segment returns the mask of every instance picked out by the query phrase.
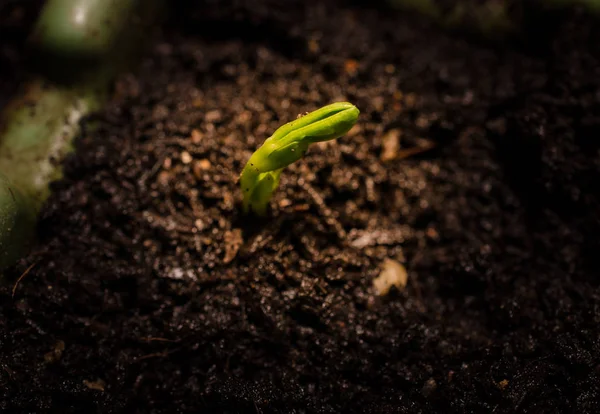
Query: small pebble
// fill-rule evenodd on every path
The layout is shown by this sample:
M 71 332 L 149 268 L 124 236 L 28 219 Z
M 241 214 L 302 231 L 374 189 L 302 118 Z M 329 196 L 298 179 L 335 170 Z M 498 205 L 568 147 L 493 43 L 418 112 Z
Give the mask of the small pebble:
M 194 223 L 195 227 L 199 230 L 203 230 L 205 227 L 205 225 L 202 219 L 196 219 Z
M 211 164 L 209 160 L 207 159 L 202 159 L 197 162 L 198 167 L 202 170 L 208 170 L 211 168 Z
M 181 161 L 185 164 L 189 164 L 192 162 L 193 158 L 189 152 L 185 151 L 184 150 L 181 154 Z
M 352 76 L 356 75 L 358 71 L 358 66 L 359 66 L 357 61 L 353 59 L 349 59 L 345 61 L 344 70 L 345 68 L 346 73 Z
M 220 111 L 218 110 L 214 110 L 207 112 L 205 115 L 205 119 L 206 121 L 212 123 L 221 120 L 222 115 Z
M 157 181 L 160 185 L 165 186 L 167 186 L 169 183 L 171 179 L 171 175 L 169 172 L 165 171 L 161 171 L 158 175 L 157 177 Z
M 205 172 L 209 170 L 211 168 L 211 164 L 209 160 L 205 159 L 203 159 L 194 163 L 193 166 L 192 171 L 195 177 L 195 178 L 199 180 L 203 178 Z
M 198 145 L 202 140 L 203 136 L 201 132 L 197 129 L 193 129 L 191 132 L 191 140 L 193 144 Z

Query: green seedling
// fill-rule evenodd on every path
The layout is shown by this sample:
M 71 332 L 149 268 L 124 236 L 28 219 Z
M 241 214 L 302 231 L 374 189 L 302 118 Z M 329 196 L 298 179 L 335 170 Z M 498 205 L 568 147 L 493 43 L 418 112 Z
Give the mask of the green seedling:
M 259 149 L 255 151 L 245 166 L 240 177 L 240 184 L 243 194 L 243 207 L 244 213 L 252 212 L 260 216 L 264 216 L 273 193 L 279 185 L 281 171 L 287 166 L 303 157 L 310 144 L 336 139 L 347 133 L 357 122 L 359 111 L 355 106 L 347 102 L 339 102 L 328 105 L 301 117 L 278 128 L 272 136 L 267 139 Z

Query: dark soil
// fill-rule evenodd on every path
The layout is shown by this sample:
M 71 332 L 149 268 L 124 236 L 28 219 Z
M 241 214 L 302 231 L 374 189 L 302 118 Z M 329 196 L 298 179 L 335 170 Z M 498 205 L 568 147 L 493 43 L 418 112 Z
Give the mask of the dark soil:
M 55 185 L 40 222 L 38 247 L 11 272 L 0 292 L 0 409 L 6 412 L 278 412 L 285 413 L 395 412 L 600 413 L 600 300 L 598 251 L 600 224 L 600 58 L 598 24 L 576 11 L 538 18 L 539 30 L 549 21 L 554 29 L 526 45 L 486 46 L 478 39 L 452 36 L 412 16 L 334 3 L 270 1 L 247 5 L 243 2 L 205 2 L 193 9 L 183 5 L 135 75 L 121 76 L 108 108 L 87 121 L 75 154 L 65 162 L 65 178 Z M 337 100 L 350 100 L 362 110 L 358 126 L 336 142 L 313 146 L 303 160 L 285 170 L 268 220 L 240 216 L 237 177 L 252 151 L 279 126 L 300 114 Z M 408 271 L 408 285 L 379 297 L 372 286 L 386 258 L 402 262 Z

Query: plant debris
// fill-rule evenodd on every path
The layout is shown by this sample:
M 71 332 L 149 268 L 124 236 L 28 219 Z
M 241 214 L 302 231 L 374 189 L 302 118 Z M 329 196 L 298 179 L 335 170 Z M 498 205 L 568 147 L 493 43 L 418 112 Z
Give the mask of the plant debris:
M 377 278 L 373 280 L 373 285 L 378 295 L 381 296 L 387 295 L 389 291 L 393 286 L 400 290 L 407 286 L 406 285 L 408 280 L 408 274 L 404 266 L 395 260 L 385 259 L 383 263 L 382 270 Z

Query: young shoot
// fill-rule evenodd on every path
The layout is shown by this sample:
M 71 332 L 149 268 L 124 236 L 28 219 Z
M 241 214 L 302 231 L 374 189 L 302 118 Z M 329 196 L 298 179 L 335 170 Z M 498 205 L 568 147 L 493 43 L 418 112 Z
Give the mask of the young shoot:
M 243 207 L 244 213 L 252 212 L 260 216 L 264 216 L 273 193 L 279 185 L 281 171 L 287 166 L 303 157 L 310 144 L 336 139 L 347 133 L 357 122 L 359 111 L 355 106 L 347 102 L 339 102 L 328 105 L 284 125 L 277 129 L 273 135 L 267 139 L 259 149 L 255 151 L 245 166 L 240 177 L 240 184 L 243 194 Z

